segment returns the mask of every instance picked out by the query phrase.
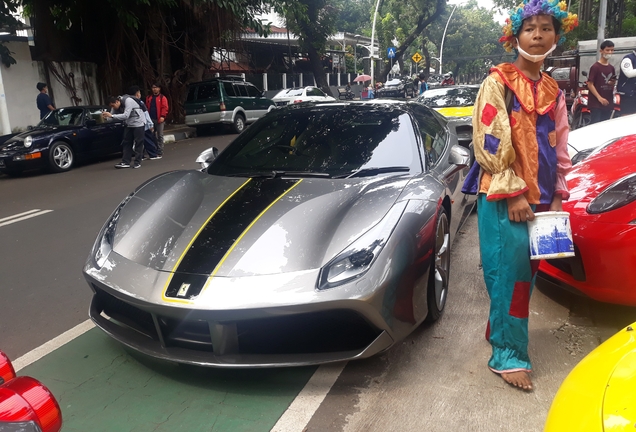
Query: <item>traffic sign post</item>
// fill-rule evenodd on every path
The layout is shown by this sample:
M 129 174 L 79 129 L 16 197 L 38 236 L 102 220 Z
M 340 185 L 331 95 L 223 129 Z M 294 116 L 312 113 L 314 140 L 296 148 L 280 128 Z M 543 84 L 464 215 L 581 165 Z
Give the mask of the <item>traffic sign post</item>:
M 396 54 L 396 48 L 394 47 L 388 47 L 387 50 L 387 57 L 392 59 L 395 58 Z
M 417 52 L 411 57 L 415 63 L 419 63 L 422 59 L 421 53 Z

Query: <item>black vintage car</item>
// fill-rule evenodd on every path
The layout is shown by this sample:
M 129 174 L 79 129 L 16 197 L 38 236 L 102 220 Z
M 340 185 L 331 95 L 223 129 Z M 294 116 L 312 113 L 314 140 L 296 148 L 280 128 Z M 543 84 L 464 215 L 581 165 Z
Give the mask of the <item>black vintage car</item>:
M 412 79 L 406 77 L 404 78 L 395 78 L 387 81 L 384 86 L 378 89 L 376 93 L 376 98 L 404 98 L 417 96 L 418 92 L 413 83 Z
M 121 144 L 124 126 L 123 122 L 115 121 L 107 121 L 102 118 L 102 111 L 108 108 L 101 106 L 79 106 L 75 107 L 60 108 L 50 112 L 38 125 L 25 132 L 13 136 L 0 145 L 0 173 L 15 175 L 28 170 L 43 168 L 48 169 L 53 172 L 62 172 L 70 170 L 80 159 L 86 159 L 121 152 Z

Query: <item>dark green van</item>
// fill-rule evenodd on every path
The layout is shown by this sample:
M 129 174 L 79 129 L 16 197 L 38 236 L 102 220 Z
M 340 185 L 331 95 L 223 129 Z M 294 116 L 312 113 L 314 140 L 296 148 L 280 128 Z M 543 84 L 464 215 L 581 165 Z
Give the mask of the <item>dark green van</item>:
M 261 91 L 250 83 L 244 81 L 241 76 L 235 77 L 222 77 L 195 83 L 189 85 L 187 99 L 184 106 L 186 115 L 186 124 L 200 131 L 216 124 L 229 124 L 236 133 L 242 132 L 247 124 L 254 122 L 275 107 L 274 101 L 264 97 Z

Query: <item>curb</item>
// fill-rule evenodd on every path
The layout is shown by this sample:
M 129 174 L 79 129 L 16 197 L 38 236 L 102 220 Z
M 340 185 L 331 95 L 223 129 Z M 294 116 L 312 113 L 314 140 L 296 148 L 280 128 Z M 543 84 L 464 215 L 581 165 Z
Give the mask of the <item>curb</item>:
M 178 133 L 168 134 L 164 134 L 164 143 L 174 142 L 177 141 L 193 137 L 191 132 L 176 132 Z

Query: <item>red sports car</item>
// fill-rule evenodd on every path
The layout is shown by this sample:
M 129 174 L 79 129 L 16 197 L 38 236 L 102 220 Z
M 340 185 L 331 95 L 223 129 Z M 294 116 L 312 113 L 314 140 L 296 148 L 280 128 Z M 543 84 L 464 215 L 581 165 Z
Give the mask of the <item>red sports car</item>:
M 571 194 L 569 201 L 563 203 L 563 209 L 569 212 L 575 248 L 576 257 L 541 261 L 539 276 L 562 285 L 572 287 L 597 301 L 636 306 L 636 135 L 629 135 L 609 144 L 598 150 L 574 168 L 567 178 Z

